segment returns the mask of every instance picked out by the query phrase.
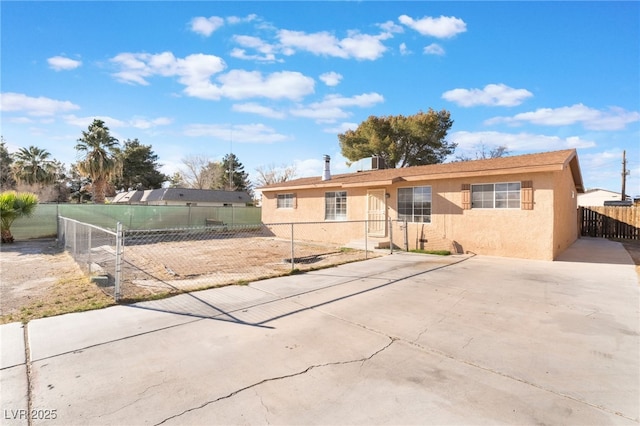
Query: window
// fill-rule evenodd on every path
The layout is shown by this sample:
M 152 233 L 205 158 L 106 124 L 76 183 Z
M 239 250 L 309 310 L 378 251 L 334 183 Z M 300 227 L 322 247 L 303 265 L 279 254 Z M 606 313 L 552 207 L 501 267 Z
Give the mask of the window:
M 293 193 L 290 193 L 286 194 L 278 194 L 277 197 L 277 208 L 279 209 L 290 208 L 288 209 L 294 208 L 294 195 Z
M 347 195 L 346 191 L 338 191 L 336 192 L 329 192 L 325 193 L 325 220 L 347 220 Z
M 422 187 L 400 188 L 398 190 L 398 219 L 410 222 L 418 222 L 431 223 L 431 210 L 432 194 L 430 186 L 420 186 Z
M 472 208 L 507 208 L 520 209 L 520 192 L 521 186 L 520 182 L 513 182 L 511 183 L 503 183 L 489 184 L 471 185 L 471 190 Z

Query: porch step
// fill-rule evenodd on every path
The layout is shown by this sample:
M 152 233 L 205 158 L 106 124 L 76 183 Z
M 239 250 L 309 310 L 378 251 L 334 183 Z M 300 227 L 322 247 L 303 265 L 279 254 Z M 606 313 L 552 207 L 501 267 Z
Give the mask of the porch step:
M 344 246 L 350 248 L 361 250 L 389 250 L 390 246 L 390 243 L 388 239 L 374 238 L 368 238 L 367 240 L 363 239 L 353 240 Z

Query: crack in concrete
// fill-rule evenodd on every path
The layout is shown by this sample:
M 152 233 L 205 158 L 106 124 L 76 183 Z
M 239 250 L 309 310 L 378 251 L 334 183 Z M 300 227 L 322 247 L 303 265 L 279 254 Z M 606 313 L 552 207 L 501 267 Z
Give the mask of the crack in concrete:
M 262 396 L 261 397 L 255 388 L 254 390 L 255 396 L 259 398 L 261 405 L 264 409 L 265 411 L 264 418 L 265 424 L 270 424 L 269 420 L 268 419 L 268 415 L 271 414 L 269 407 L 265 404 L 263 399 Z
M 25 365 L 26 369 L 27 389 L 27 422 L 28 426 L 32 426 L 33 420 L 31 414 L 33 407 L 33 377 L 32 362 L 31 358 L 29 341 L 28 330 L 27 324 L 23 324 L 23 334 L 25 350 Z
M 138 393 L 138 398 L 137 398 L 129 403 L 120 407 L 114 411 L 106 413 L 101 414 L 97 417 L 109 416 L 121 411 L 126 408 L 136 404 L 144 398 L 144 394 L 152 388 L 161 386 L 166 383 L 166 372 L 163 376 L 162 380 L 158 383 L 147 386 L 144 390 Z
M 161 425 L 169 421 L 191 412 L 199 410 L 207 406 L 232 397 L 240 393 L 269 382 L 277 381 L 303 375 L 314 369 L 332 366 L 366 362 L 390 347 L 398 339 L 394 338 L 390 338 L 390 342 L 367 357 L 346 361 L 338 361 L 322 364 L 312 365 L 301 371 L 281 376 L 264 379 L 258 382 L 243 387 L 228 394 L 202 404 L 196 407 L 191 408 L 169 417 L 154 425 L 156 426 Z

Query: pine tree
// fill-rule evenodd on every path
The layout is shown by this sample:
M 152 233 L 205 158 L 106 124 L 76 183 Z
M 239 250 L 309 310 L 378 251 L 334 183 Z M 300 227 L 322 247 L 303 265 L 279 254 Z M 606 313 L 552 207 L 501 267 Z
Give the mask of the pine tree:
M 224 190 L 235 191 L 244 191 L 249 192 L 251 189 L 251 184 L 249 180 L 248 174 L 244 171 L 244 167 L 235 155 L 232 153 L 225 155 L 222 161 L 222 165 L 223 173 L 221 177 L 221 186 Z

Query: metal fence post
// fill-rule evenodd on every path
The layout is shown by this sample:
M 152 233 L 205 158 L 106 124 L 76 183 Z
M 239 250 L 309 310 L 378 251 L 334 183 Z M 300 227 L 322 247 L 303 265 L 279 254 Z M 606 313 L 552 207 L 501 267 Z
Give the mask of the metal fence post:
M 92 243 L 92 228 L 88 226 L 88 257 L 87 255 L 88 261 L 87 259 L 89 273 L 91 273 L 91 269 L 92 261 L 91 263 Z
M 404 228 L 403 237 L 404 249 L 407 253 L 409 251 L 408 244 L 408 223 L 406 217 L 403 224 Z
M 120 298 L 121 294 L 121 287 L 122 259 L 123 237 L 122 226 L 121 222 L 117 222 L 116 229 L 116 243 L 115 266 L 115 274 L 114 295 L 115 301 L 118 302 Z
M 77 222 L 73 222 L 73 257 L 76 258 L 77 258 L 77 234 L 76 227 L 77 229 L 76 223 Z
M 368 259 L 368 220 L 365 220 L 364 224 L 365 224 L 364 231 L 365 239 L 364 237 L 365 243 L 365 259 Z
M 294 223 L 291 223 L 291 270 L 293 271 L 295 268 L 295 262 L 294 255 L 295 251 L 294 244 Z

